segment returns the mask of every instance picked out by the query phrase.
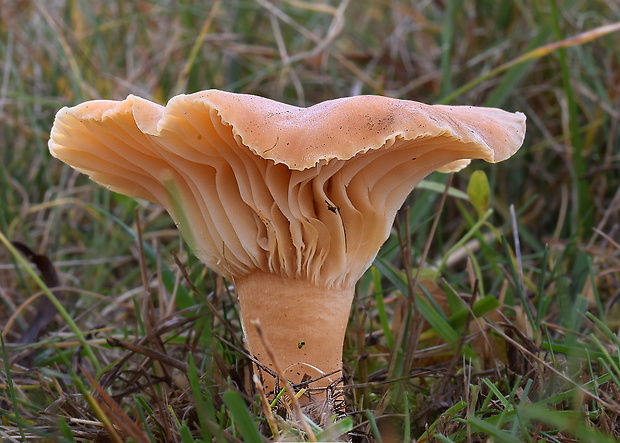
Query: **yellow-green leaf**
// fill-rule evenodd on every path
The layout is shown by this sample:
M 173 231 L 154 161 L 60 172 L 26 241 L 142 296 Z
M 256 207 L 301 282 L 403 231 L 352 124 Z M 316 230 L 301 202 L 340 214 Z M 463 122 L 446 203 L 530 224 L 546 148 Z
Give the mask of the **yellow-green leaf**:
M 489 205 L 489 193 L 490 195 L 488 179 L 486 175 L 482 170 L 477 170 L 472 175 L 468 185 L 467 192 L 470 201 L 478 213 L 479 218 L 483 216 Z

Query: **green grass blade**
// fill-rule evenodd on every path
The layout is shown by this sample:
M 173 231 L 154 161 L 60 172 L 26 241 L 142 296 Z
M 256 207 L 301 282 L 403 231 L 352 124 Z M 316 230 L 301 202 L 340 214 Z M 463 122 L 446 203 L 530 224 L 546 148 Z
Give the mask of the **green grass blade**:
M 376 421 L 374 416 L 371 411 L 366 411 L 366 417 L 368 421 L 372 434 L 376 443 L 382 443 L 383 441 Z
M 419 437 L 418 441 L 426 441 L 431 434 L 434 438 L 438 438 L 438 434 L 435 433 L 435 431 L 439 425 L 455 418 L 467 407 L 467 403 L 464 401 L 459 401 L 444 412 L 431 424 L 428 427 L 423 434 Z
M 220 428 L 214 424 L 218 423 L 215 411 L 214 404 L 207 386 L 203 391 L 194 361 L 193 356 L 190 355 L 188 366 L 188 376 L 193 399 L 195 404 L 197 414 L 201 429 L 203 440 L 208 441 L 213 439 L 218 442 L 223 442 L 225 440 Z
M 488 422 L 491 420 L 484 420 L 474 417 L 470 418 L 467 421 L 474 431 L 484 433 L 491 437 L 496 441 L 506 443 L 523 443 L 523 440 L 514 436 L 510 433 L 499 428 L 493 423 Z
M 263 439 L 258 429 L 257 424 L 250 414 L 246 405 L 241 396 L 235 391 L 228 389 L 223 395 L 223 400 L 227 407 L 232 420 L 241 433 L 244 442 L 251 443 L 259 443 L 263 441 Z
M 375 290 L 375 299 L 376 301 L 378 314 L 381 326 L 388 348 L 393 350 L 394 346 L 394 340 L 384 302 L 384 294 L 382 288 L 380 271 L 374 266 L 371 268 L 371 272 Z
M 481 317 L 488 313 L 493 311 L 501 306 L 500 302 L 492 295 L 488 295 L 475 302 L 473 308 L 473 314 L 475 318 Z M 463 328 L 470 313 L 469 308 L 465 308 L 450 316 L 449 323 L 453 328 L 458 329 Z
M 507 410 L 511 410 L 512 406 L 509 402 L 505 395 L 502 394 L 496 385 L 496 383 L 491 382 L 489 379 L 485 378 L 482 381 L 496 398 L 499 400 L 503 407 Z
M 421 180 L 416 187 L 418 189 L 423 189 L 432 191 L 436 193 L 441 194 L 445 191 L 446 185 L 435 181 L 427 180 Z M 462 200 L 469 200 L 468 194 L 454 187 L 449 187 L 448 192 L 448 196 L 454 198 Z
M 441 96 L 448 94 L 452 89 L 452 75 L 453 67 L 452 55 L 457 18 L 459 12 L 460 0 L 446 0 L 445 7 L 441 38 L 442 44 L 442 50 L 440 63 L 441 73 Z
M 326 429 L 321 431 L 316 434 L 317 441 L 331 441 L 339 438 L 340 437 L 345 436 L 350 432 L 351 432 L 354 426 L 354 422 L 352 417 L 346 417 L 346 418 L 336 421 L 328 426 Z
M 60 432 L 63 436 L 65 440 L 64 441 L 65 443 L 68 442 L 76 442 L 75 438 L 74 437 L 70 426 L 69 426 L 64 418 L 59 418 L 57 422 Z

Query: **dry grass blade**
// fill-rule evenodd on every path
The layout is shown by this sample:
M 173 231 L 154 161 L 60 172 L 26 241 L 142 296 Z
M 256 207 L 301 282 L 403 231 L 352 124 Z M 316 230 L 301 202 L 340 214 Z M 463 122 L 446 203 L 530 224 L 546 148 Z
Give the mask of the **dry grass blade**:
M 146 434 L 122 409 L 106 392 L 84 368 L 81 369 L 84 375 L 91 384 L 99 396 L 103 401 L 103 403 L 99 402 L 95 396 L 92 396 L 92 401 L 97 402 L 102 412 L 105 416 L 100 418 L 110 433 L 110 435 L 118 441 L 123 441 L 130 438 L 140 443 L 146 443 L 150 441 Z M 122 440 L 116 431 L 117 428 L 122 432 L 123 436 Z
M 180 361 L 160 352 L 155 351 L 143 346 L 122 341 L 112 337 L 107 339 L 107 343 L 111 346 L 116 347 L 120 347 L 129 351 L 146 356 L 154 360 L 161 362 L 162 364 L 171 366 L 186 374 L 188 370 L 188 366 L 186 362 Z
M 270 359 L 273 363 L 274 368 L 279 380 L 283 382 L 284 388 L 294 409 L 296 418 L 302 428 L 306 433 L 310 441 L 316 442 L 317 440 L 315 435 L 307 421 L 303 413 L 299 402 L 292 387 L 285 377 L 278 363 L 277 357 L 273 352 L 268 340 L 265 336 L 259 321 L 253 320 L 251 323 L 256 329 Z
M 262 409 L 268 424 L 269 428 L 271 432 L 274 437 L 278 436 L 279 432 L 277 424 L 276 424 L 274 415 L 271 409 L 271 406 L 268 400 L 261 382 L 256 374 L 253 374 L 252 378 L 255 388 L 258 393 L 261 403 Z

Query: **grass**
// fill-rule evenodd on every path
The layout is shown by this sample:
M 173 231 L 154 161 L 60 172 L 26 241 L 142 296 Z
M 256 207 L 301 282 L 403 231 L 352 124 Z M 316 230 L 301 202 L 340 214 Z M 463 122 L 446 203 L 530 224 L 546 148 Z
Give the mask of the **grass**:
M 310 433 L 254 396 L 242 345 L 233 289 L 190 256 L 163 210 L 101 189 L 49 156 L 46 145 L 54 114 L 60 107 L 95 98 L 121 99 L 131 93 L 163 103 L 174 94 L 212 88 L 257 94 L 299 105 L 359 93 L 380 94 L 432 103 L 485 105 L 524 111 L 529 119 L 525 145 L 513 159 L 497 165 L 475 164 L 451 178 L 434 173 L 408 200 L 375 264 L 360 281 L 345 344 L 346 400 L 350 413 L 324 428 L 308 424 L 317 440 L 332 440 L 347 434 L 354 441 L 399 441 L 612 442 L 620 438 L 620 316 L 620 142 L 618 25 L 600 28 L 620 21 L 620 8 L 613 2 L 594 0 L 497 0 L 426 2 L 387 1 L 271 2 L 266 0 L 146 2 L 68 0 L 64 2 L 5 2 L 0 9 L 0 140 L 0 324 L 2 328 L 0 379 L 0 441 L 259 441 L 273 437 L 307 440 Z M 472 199 L 467 189 L 488 190 L 488 199 Z M 13 240 L 34 251 L 25 257 L 10 245 Z M 60 302 L 57 316 L 45 301 Z M 59 289 L 49 284 L 55 274 L 63 284 Z M 29 326 L 37 339 L 23 341 Z

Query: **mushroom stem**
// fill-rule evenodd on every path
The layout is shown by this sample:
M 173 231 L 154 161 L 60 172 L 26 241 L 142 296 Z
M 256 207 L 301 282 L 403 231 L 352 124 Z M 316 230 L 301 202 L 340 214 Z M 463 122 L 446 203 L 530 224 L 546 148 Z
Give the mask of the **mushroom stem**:
M 311 379 L 320 378 L 307 386 L 309 395 L 306 399 L 317 400 L 326 399 L 326 387 L 338 385 L 342 374 L 342 354 L 344 338 L 355 287 L 339 288 L 327 288 L 307 281 L 258 272 L 235 280 L 240 306 L 242 324 L 250 353 L 262 364 L 275 372 L 274 364 L 265 348 L 266 343 L 277 360 L 277 364 L 287 380 L 295 384 Z M 266 394 L 272 394 L 276 385 L 276 379 L 266 371 L 256 368 L 263 378 Z M 256 327 L 251 323 L 259 320 L 266 342 L 260 337 Z

